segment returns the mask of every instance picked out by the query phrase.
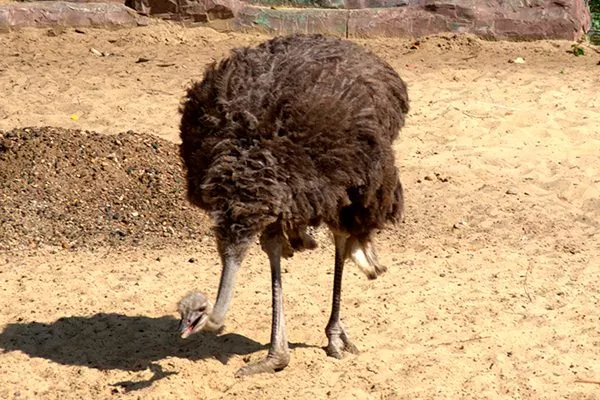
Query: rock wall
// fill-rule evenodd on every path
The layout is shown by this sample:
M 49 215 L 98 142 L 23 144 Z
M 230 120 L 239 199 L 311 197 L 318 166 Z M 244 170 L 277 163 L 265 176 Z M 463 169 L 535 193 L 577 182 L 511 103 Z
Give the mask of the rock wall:
M 590 14 L 584 0 L 132 0 L 147 2 L 152 14 L 155 8 L 154 3 L 174 2 L 179 5 L 172 10 L 178 10 L 177 18 L 190 18 L 197 21 L 207 21 L 223 18 L 232 18 L 228 27 L 240 30 L 260 30 L 275 34 L 298 32 L 319 32 L 345 37 L 408 36 L 415 37 L 443 32 L 470 33 L 489 39 L 533 40 L 538 39 L 577 39 L 590 28 Z
M 420 36 L 447 32 L 470 33 L 488 39 L 530 40 L 541 39 L 559 39 L 574 40 L 580 38 L 590 28 L 590 13 L 584 0 L 106 0 L 102 3 L 92 3 L 87 0 L 73 0 L 67 3 L 51 1 L 0 4 L 0 27 L 25 26 L 43 26 L 55 24 L 78 26 L 115 26 L 136 24 L 140 21 L 126 12 L 131 8 L 144 15 L 152 15 L 165 18 L 210 23 L 219 20 L 219 28 L 246 31 L 263 31 L 273 34 L 281 34 L 297 32 L 310 33 L 325 33 L 343 37 Z
M 0 4 L 0 29 L 5 29 L 25 27 L 54 27 L 58 26 L 115 28 L 141 25 L 145 23 L 144 18 L 130 8 L 116 1 L 111 1 L 94 3 L 86 0 L 79 0 L 71 2 L 53 1 L 19 2 Z

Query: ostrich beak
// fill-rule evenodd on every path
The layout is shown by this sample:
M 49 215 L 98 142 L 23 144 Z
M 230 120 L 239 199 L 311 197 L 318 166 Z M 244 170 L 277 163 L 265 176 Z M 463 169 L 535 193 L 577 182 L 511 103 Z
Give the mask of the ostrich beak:
M 202 330 L 208 319 L 208 314 L 204 312 L 194 311 L 188 315 L 181 318 L 179 326 L 179 330 L 181 338 L 185 339 L 189 336 Z

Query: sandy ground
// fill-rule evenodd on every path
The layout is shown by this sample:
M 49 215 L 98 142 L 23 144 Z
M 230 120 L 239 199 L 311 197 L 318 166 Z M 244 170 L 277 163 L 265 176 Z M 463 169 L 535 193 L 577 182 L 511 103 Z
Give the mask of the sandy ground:
M 571 55 L 568 42 L 488 43 L 464 37 L 430 37 L 411 50 L 412 42 L 391 39 L 362 42 L 397 68 L 409 85 L 413 108 L 396 148 L 407 200 L 406 222 L 377 235 L 380 257 L 390 269 L 380 280 L 369 281 L 351 264 L 346 271 L 343 299 L 345 322 L 361 353 L 339 361 L 326 357 L 324 328 L 328 317 L 332 283 L 333 249 L 326 232 L 319 233 L 321 247 L 285 262 L 284 287 L 292 360 L 288 368 L 276 374 L 235 379 L 232 374 L 246 362 L 263 356 L 269 339 L 270 311 L 269 271 L 266 259 L 255 246 L 240 273 L 234 302 L 222 337 L 199 336 L 183 342 L 176 335 L 175 303 L 188 289 L 199 288 L 214 296 L 219 276 L 219 262 L 212 241 L 161 250 L 142 249 L 77 252 L 51 248 L 0 255 L 0 387 L 1 399 L 229 399 L 600 399 L 600 296 L 597 286 L 600 257 L 600 77 L 599 54 L 589 47 L 582 58 Z M 140 29 L 109 32 L 86 30 L 82 33 L 30 30 L 2 34 L 0 40 L 0 129 L 37 125 L 90 129 L 106 134 L 133 129 L 177 142 L 178 103 L 188 82 L 201 76 L 204 64 L 225 54 L 232 47 L 260 42 L 262 36 L 218 33 L 207 29 L 184 29 L 164 22 Z M 91 54 L 90 48 L 111 54 L 104 58 Z M 521 56 L 525 65 L 507 62 Z

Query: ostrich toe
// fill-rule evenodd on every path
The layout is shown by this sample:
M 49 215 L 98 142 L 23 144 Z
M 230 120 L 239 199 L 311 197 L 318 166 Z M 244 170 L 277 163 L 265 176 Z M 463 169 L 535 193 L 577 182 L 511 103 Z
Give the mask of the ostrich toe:
M 270 354 L 265 358 L 256 362 L 250 363 L 242 367 L 236 372 L 235 377 L 239 377 L 252 375 L 262 373 L 273 373 L 284 369 L 289 363 L 290 357 L 288 352 L 282 352 Z
M 354 354 L 358 354 L 359 352 L 358 348 L 351 342 L 347 333 L 340 321 L 339 323 L 327 327 L 326 332 L 328 339 L 328 344 L 325 350 L 328 356 L 340 359 L 343 357 L 344 352 Z

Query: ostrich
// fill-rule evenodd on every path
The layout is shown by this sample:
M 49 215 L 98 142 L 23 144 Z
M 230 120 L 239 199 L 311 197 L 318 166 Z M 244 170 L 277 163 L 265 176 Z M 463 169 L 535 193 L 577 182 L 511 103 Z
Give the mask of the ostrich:
M 192 84 L 182 104 L 180 131 L 182 143 L 180 149 L 186 170 L 189 200 L 198 207 L 211 213 L 222 270 L 216 301 L 214 307 L 202 293 L 191 292 L 178 303 L 181 316 L 180 333 L 184 338 L 198 331 L 220 331 L 232 298 L 236 273 L 251 243 L 258 235 L 261 248 L 269 257 L 272 282 L 272 324 L 270 348 L 266 358 L 241 368 L 235 376 L 277 371 L 287 367 L 290 358 L 285 326 L 280 266 L 280 257 L 291 257 L 295 251 L 316 248 L 316 242 L 306 229 L 325 223 L 332 232 L 335 249 L 333 300 L 330 318 L 325 330 L 328 341 L 326 354 L 340 359 L 344 352 L 356 353 L 357 349 L 350 340 L 340 318 L 342 276 L 345 260 L 352 259 L 371 280 L 387 270 L 378 260 L 372 242 L 372 233 L 388 222 L 401 221 L 403 214 L 403 191 L 394 162 L 392 142 L 398 135 L 409 107 L 405 83 L 390 66 L 372 53 L 351 42 L 321 35 L 297 35 L 273 38 L 253 48 L 235 48 L 229 57 L 206 68 L 203 80 Z

